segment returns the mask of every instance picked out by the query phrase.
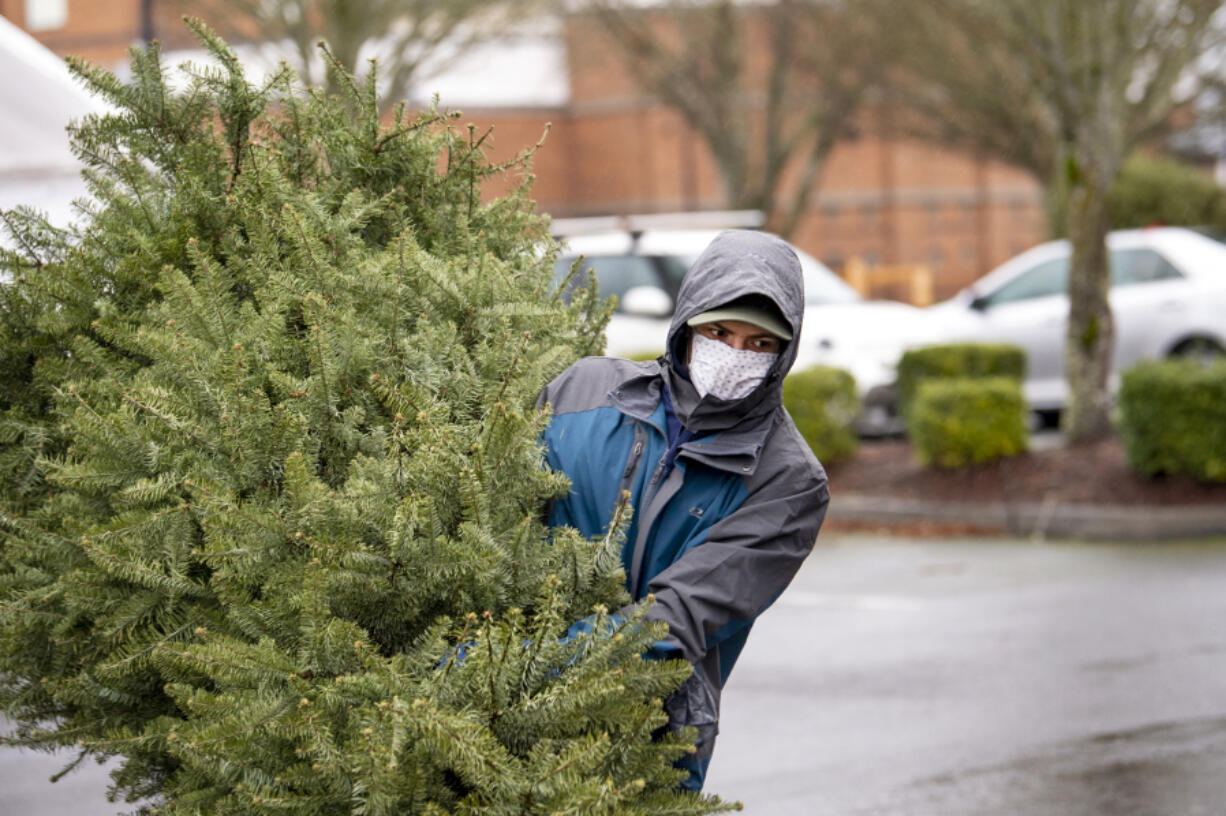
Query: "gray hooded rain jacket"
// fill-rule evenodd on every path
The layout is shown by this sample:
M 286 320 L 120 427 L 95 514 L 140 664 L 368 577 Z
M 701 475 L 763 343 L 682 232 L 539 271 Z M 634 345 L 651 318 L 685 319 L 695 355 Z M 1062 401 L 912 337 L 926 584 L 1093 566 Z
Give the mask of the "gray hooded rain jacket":
M 622 490 L 629 491 L 634 512 L 623 554 L 629 591 L 636 602 L 654 593 L 649 618 L 667 622 L 670 635 L 652 651 L 657 657 L 682 657 L 695 665 L 695 673 L 667 703 L 671 727 L 694 726 L 698 729 L 698 754 L 685 764 L 692 772 L 686 787 L 700 789 L 717 730 L 719 696 L 756 617 L 782 593 L 813 546 L 829 502 L 826 474 L 781 404 L 782 382 L 796 355 L 795 340 L 788 342 L 762 383 L 742 400 L 700 399 L 684 370 L 690 336 L 687 319 L 748 295 L 764 295 L 774 302 L 798 339 L 803 315 L 803 284 L 799 262 L 788 244 L 775 236 L 751 231 L 722 232 L 694 263 L 681 285 L 664 358 L 643 364 L 614 358 L 583 358 L 552 382 L 540 397 L 554 412 L 544 438 L 549 466 L 568 475 L 572 490 L 552 504 L 550 524 L 574 526 L 589 537 L 606 533 Z M 694 436 L 678 445 L 669 445 L 668 403 L 678 420 Z

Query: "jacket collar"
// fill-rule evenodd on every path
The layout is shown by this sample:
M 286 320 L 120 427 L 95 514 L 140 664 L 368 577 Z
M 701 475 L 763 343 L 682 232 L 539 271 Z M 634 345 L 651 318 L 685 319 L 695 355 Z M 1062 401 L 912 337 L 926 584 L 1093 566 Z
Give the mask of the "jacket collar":
M 635 375 L 614 387 L 608 394 L 609 402 L 622 413 L 645 422 L 651 422 L 661 402 L 661 390 L 667 376 L 675 407 L 684 424 L 696 434 L 696 438 L 683 444 L 679 456 L 697 461 L 713 468 L 742 475 L 755 473 L 768 434 L 774 423 L 772 406 L 746 415 L 739 412 L 709 412 L 701 417 L 700 427 L 692 427 L 682 406 L 691 408 L 690 415 L 698 417 L 690 403 L 699 403 L 692 386 L 666 368 L 652 372 Z M 681 381 L 682 387 L 672 388 L 671 382 Z M 766 390 L 761 388 L 756 393 Z
M 669 386 L 677 415 L 686 427 L 697 433 L 719 432 L 768 416 L 782 404 L 782 387 L 783 372 L 776 365 L 767 374 L 763 381 L 752 393 L 738 400 L 723 400 L 710 396 L 700 398 L 692 383 L 678 372 L 674 364 L 668 363 L 663 366 L 662 376 Z

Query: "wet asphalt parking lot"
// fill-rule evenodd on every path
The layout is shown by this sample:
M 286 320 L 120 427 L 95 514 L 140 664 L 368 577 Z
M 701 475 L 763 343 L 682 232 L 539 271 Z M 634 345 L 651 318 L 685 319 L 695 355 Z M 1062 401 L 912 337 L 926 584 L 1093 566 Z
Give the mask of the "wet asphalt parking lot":
M 1152 545 L 1037 543 L 995 540 L 911 541 L 860 536 L 826 537 L 776 606 L 761 618 L 724 693 L 722 731 L 708 779 L 709 789 L 742 801 L 749 816 L 907 814 L 911 816 L 1099 816 L 1164 816 L 1226 813 L 1226 542 Z
M 743 802 L 747 816 L 990 816 L 1213 816 L 1226 812 L 1226 541 L 1148 545 L 1041 543 L 993 539 L 911 540 L 860 535 L 826 535 L 784 596 L 760 619 L 724 694 L 722 731 L 708 778 L 708 790 Z M 52 786 L 46 779 L 69 758 L 0 749 L 0 816 L 109 816 L 126 808 L 104 802 L 105 769 L 90 765 Z

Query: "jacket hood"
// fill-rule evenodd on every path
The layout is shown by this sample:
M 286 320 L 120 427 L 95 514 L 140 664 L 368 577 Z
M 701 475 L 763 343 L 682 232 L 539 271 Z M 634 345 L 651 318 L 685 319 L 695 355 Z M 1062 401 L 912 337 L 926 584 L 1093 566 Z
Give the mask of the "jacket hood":
M 677 413 L 687 427 L 697 432 L 719 430 L 731 427 L 743 419 L 769 413 L 782 404 L 782 381 L 796 357 L 804 309 L 803 279 L 799 260 L 790 245 L 780 238 L 766 233 L 746 230 L 730 230 L 721 233 L 708 245 L 688 271 L 681 285 L 668 335 L 665 373 Z M 741 400 L 728 401 L 709 396 L 700 400 L 692 384 L 681 374 L 689 333 L 686 323 L 692 317 L 748 295 L 765 296 L 773 302 L 791 329 L 793 339 L 787 343 L 760 386 Z

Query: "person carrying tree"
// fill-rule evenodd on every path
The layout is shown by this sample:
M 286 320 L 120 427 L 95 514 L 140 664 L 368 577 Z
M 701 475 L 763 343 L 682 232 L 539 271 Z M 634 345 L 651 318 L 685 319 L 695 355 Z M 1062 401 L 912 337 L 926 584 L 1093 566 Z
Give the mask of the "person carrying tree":
M 548 509 L 550 525 L 571 525 L 587 536 L 604 535 L 624 494 L 634 509 L 622 554 L 628 590 L 636 603 L 655 598 L 646 617 L 667 623 L 669 634 L 648 653 L 655 658 L 683 658 L 694 666 L 694 673 L 666 703 L 670 728 L 696 727 L 697 751 L 683 762 L 691 774 L 682 787 L 700 791 L 717 734 L 719 695 L 756 619 L 785 589 L 814 544 L 829 502 L 827 476 L 782 405 L 782 380 L 795 359 L 804 306 L 802 273 L 796 254 L 784 240 L 761 232 L 734 230 L 719 233 L 687 272 L 680 289 L 664 356 L 650 363 L 595 356 L 579 360 L 546 387 L 539 400 L 553 411 L 544 438 L 547 465 L 569 477 L 571 489 Z M 571 634 L 591 624 L 581 620 Z

